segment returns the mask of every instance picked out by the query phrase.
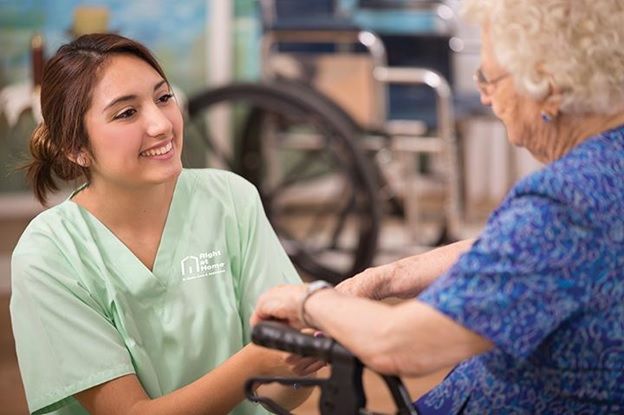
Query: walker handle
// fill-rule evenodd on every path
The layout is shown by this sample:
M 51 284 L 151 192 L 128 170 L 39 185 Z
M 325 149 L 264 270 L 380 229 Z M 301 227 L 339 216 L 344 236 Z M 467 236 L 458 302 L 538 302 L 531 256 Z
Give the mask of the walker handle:
M 320 409 L 322 415 L 331 414 L 347 415 L 369 413 L 365 411 L 366 399 L 362 382 L 362 373 L 363 367 L 359 359 L 337 342 L 329 338 L 323 337 L 316 337 L 302 333 L 281 322 L 275 321 L 265 321 L 254 326 L 251 335 L 253 343 L 269 348 L 275 349 L 307 357 L 312 357 L 332 364 L 331 378 L 310 380 L 310 384 L 321 386 Z M 396 415 L 417 415 L 418 413 L 412 405 L 409 393 L 398 376 L 382 376 L 397 407 Z M 282 378 L 269 378 L 265 379 L 251 379 L 248 383 L 248 388 L 250 392 L 253 382 L 260 380 L 264 383 L 275 381 L 283 383 L 288 381 Z M 259 399 L 249 392 L 248 398 L 255 401 L 275 404 L 264 398 Z M 283 408 L 276 406 L 269 409 L 278 409 L 273 413 L 284 414 L 288 412 L 280 412 Z M 291 380 L 293 384 L 298 380 Z
M 276 349 L 307 357 L 311 357 L 331 363 L 341 360 L 342 361 L 355 359 L 354 355 L 342 346 L 330 338 L 322 337 L 316 337 L 302 333 L 280 322 L 274 321 L 264 321 L 253 327 L 252 334 L 252 342 L 265 347 Z

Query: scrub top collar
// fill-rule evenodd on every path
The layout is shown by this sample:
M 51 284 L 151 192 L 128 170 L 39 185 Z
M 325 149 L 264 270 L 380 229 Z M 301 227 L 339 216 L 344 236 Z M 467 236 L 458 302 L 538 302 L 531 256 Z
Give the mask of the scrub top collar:
M 88 182 L 83 184 L 73 192 L 66 201 L 76 206 L 90 226 L 96 233 L 94 240 L 103 244 L 99 249 L 109 251 L 111 258 L 115 259 L 111 265 L 116 268 L 133 269 L 138 273 L 154 278 L 163 286 L 167 286 L 171 275 L 172 260 L 175 256 L 177 241 L 184 222 L 184 211 L 183 206 L 179 206 L 180 193 L 188 191 L 189 186 L 183 176 L 186 176 L 183 170 L 177 178 L 171 202 L 157 251 L 153 266 L 151 270 L 102 222 L 88 210 L 74 201 L 73 197 L 88 186 Z

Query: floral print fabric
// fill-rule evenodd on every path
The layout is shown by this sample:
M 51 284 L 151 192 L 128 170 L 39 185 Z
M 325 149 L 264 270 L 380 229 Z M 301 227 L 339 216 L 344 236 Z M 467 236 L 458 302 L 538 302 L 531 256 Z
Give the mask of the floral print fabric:
M 624 126 L 586 140 L 563 157 L 519 182 L 489 219 L 483 232 L 473 246 L 450 270 L 419 296 L 419 300 L 426 302 L 462 325 L 492 341 L 496 345 L 492 351 L 459 364 L 441 384 L 418 401 L 416 406 L 424 413 L 509 414 L 599 414 L 624 413 Z

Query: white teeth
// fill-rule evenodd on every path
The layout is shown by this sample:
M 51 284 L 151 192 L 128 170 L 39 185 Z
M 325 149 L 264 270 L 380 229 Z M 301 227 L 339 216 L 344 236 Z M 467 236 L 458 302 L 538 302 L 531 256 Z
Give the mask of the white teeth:
M 154 149 L 147 150 L 140 153 L 141 156 L 145 157 L 149 157 L 161 155 L 169 152 L 173 148 L 171 140 L 168 144 L 162 147 Z

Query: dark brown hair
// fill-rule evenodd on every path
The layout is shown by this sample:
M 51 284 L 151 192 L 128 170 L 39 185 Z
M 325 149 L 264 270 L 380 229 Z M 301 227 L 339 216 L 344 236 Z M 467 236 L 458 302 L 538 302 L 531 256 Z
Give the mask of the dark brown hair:
M 90 147 L 84 123 L 85 115 L 91 104 L 92 91 L 99 77 L 100 70 L 111 56 L 117 54 L 129 54 L 135 56 L 149 64 L 166 80 L 163 70 L 149 50 L 138 42 L 118 35 L 105 33 L 84 35 L 69 43 L 60 47 L 54 56 L 45 64 L 41 90 L 41 109 L 43 120 L 34 130 L 30 143 L 31 161 L 25 166 L 36 197 L 44 205 L 49 192 L 59 190 L 54 178 L 69 181 L 84 177 L 89 181 L 90 175 L 88 168 L 79 165 L 69 159 L 70 154 L 76 156 L 83 149 L 89 151 Z

